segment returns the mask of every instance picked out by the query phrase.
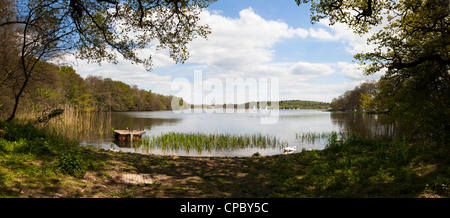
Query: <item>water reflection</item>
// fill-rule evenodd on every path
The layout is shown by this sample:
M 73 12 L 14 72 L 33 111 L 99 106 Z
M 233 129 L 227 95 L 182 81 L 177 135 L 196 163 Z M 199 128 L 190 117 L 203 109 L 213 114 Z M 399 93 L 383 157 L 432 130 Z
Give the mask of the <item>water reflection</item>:
M 152 126 L 171 125 L 177 124 L 177 123 L 181 122 L 181 118 L 163 118 L 148 116 L 149 112 L 116 112 L 111 115 L 112 126 L 116 129 L 124 129 L 128 128 L 131 129 L 146 129 L 151 130 Z
M 399 134 L 399 129 L 393 124 L 387 124 L 380 121 L 381 115 L 374 114 L 356 113 L 330 113 L 330 117 L 333 124 L 339 126 L 340 132 L 347 132 L 357 134 L 357 135 L 372 138 L 389 138 L 389 139 L 397 137 Z

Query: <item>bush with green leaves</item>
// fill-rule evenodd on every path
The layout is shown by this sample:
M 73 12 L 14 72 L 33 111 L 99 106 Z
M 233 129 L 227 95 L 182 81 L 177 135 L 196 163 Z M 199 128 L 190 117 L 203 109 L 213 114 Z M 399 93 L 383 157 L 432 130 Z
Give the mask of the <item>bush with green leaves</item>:
M 44 159 L 53 162 L 55 171 L 59 172 L 79 178 L 81 178 L 85 175 L 86 171 L 93 168 L 95 164 L 89 158 L 85 149 L 76 145 L 76 143 L 60 137 L 47 133 L 43 130 L 36 127 L 30 124 L 17 124 L 4 122 L 0 122 L 0 128 L 4 130 L 2 136 L 4 138 L 0 138 L 0 154 L 31 155 L 39 159 Z
M 58 160 L 56 164 L 57 169 L 61 171 L 61 172 L 75 177 L 80 178 L 84 177 L 85 174 L 89 166 L 88 162 L 84 159 L 82 152 L 79 150 L 74 150 L 70 149 L 69 151 L 62 153 Z

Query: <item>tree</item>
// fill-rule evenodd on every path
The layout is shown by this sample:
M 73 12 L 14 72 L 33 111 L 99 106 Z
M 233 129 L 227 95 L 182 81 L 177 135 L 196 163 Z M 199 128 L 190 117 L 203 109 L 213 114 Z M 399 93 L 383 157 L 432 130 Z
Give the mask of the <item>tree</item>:
M 67 16 L 62 14 L 56 9 L 49 6 L 51 2 L 30 1 L 25 4 L 21 4 L 17 0 L 15 7 L 17 10 L 13 12 L 14 16 L 10 16 L 2 17 L 0 26 L 12 26 L 16 27 L 16 41 L 18 42 L 19 54 L 18 56 L 20 60 L 19 69 L 21 75 L 15 80 L 16 86 L 14 93 L 14 105 L 11 114 L 8 119 L 9 122 L 14 118 L 21 98 L 29 82 L 38 70 L 35 69 L 41 61 L 54 57 L 57 52 L 68 47 L 64 45 L 64 40 L 69 34 L 66 29 L 68 24 L 60 22 Z M 9 54 L 8 55 L 14 56 L 17 54 Z M 11 9 L 14 6 L 8 5 Z
M 381 31 L 370 39 L 379 45 L 376 51 L 358 56 L 360 61 L 368 64 L 365 73 L 369 74 L 383 68 L 387 68 L 386 74 L 380 79 L 380 96 L 387 112 L 391 115 L 391 119 L 397 121 L 415 135 L 434 138 L 441 141 L 448 141 L 450 137 L 450 72 L 450 35 L 449 16 L 450 12 L 449 1 L 428 0 L 430 1 L 411 1 L 405 2 L 403 10 L 391 19 L 397 18 L 387 26 L 385 30 Z
M 92 96 L 94 105 L 95 105 L 96 110 L 101 111 L 110 111 L 118 107 L 115 105 L 119 103 L 113 99 L 113 81 L 109 78 L 103 79 L 102 77 L 96 76 L 89 76 L 85 79 L 87 90 L 87 92 Z
M 76 106 L 79 111 L 93 111 L 94 109 L 94 101 L 91 95 L 89 94 L 84 94 L 78 97 L 73 100 Z
M 331 110 L 336 111 L 340 110 L 340 107 L 339 102 L 337 98 L 333 98 L 330 104 L 330 106 Z
M 344 111 L 359 111 L 363 109 L 368 110 L 370 109 L 366 108 L 370 105 L 374 105 L 376 103 L 369 103 L 369 101 L 377 97 L 378 89 L 374 81 L 367 81 L 357 86 L 352 90 L 348 90 L 342 95 L 337 98 L 333 99 L 330 105 L 331 109 L 337 111 L 339 110 Z
M 58 73 L 59 67 L 54 64 L 40 61 L 36 65 L 34 70 L 35 74 L 33 80 L 29 80 L 27 88 L 22 95 L 24 96 L 26 100 L 22 106 L 26 108 L 31 106 L 35 112 L 39 112 L 43 116 L 48 113 L 58 108 L 64 102 L 64 97 L 59 90 L 62 85 Z
M 384 110 L 388 114 L 391 121 L 398 122 L 401 126 L 417 136 L 431 137 L 441 141 L 450 141 L 450 97 L 450 75 L 449 71 L 450 57 L 450 39 L 449 30 L 450 0 L 309 0 L 295 0 L 298 4 L 311 2 L 312 22 L 316 22 L 321 19 L 328 18 L 331 24 L 338 22 L 345 23 L 357 33 L 366 33 L 369 28 L 380 24 L 384 18 L 388 21 L 384 28 L 369 38 L 368 42 L 378 46 L 374 51 L 358 54 L 354 56 L 364 68 L 364 74 L 371 74 L 383 70 L 387 73 L 379 80 L 379 99 Z
M 375 104 L 374 97 L 372 94 L 366 93 L 361 93 L 361 97 L 360 100 L 361 104 L 361 108 L 367 112 L 371 112 L 376 111 L 377 108 Z
M 311 22 L 314 23 L 326 18 L 330 21 L 330 25 L 334 25 L 336 23 L 345 23 L 357 33 L 366 33 L 371 26 L 378 25 L 381 23 L 381 14 L 386 9 L 390 9 L 391 4 L 395 2 L 394 0 L 295 0 L 298 5 L 309 3 L 311 4 L 310 12 L 311 10 Z
M 10 102 L 20 79 L 19 70 L 19 57 L 20 49 L 19 51 L 18 41 L 16 36 L 18 32 L 17 30 L 17 26 L 13 25 L 2 27 L 0 29 L 0 108 L 2 112 L 12 110 Z M 14 17 L 14 11 L 13 9 L 14 5 L 12 1 L 4 0 L 0 0 L 0 22 L 4 22 Z M 2 114 L 2 116 L 10 116 L 5 114 Z
M 168 49 L 171 57 L 178 63 L 182 63 L 188 58 L 187 43 L 198 36 L 205 37 L 209 32 L 208 26 L 198 25 L 200 10 L 215 0 L 82 0 L 21 0 L 15 1 L 15 5 L 6 3 L 2 2 L 9 10 L 1 9 L 0 28 L 12 27 L 18 28 L 16 37 L 19 44 L 20 69 L 23 78 L 19 86 L 18 91 L 14 96 L 14 107 L 8 120 L 14 119 L 18 104 L 23 92 L 35 73 L 34 69 L 37 63 L 42 60 L 48 60 L 66 52 L 72 52 L 79 58 L 94 62 L 109 61 L 116 62 L 117 53 L 121 54 L 124 58 L 138 64 L 144 64 L 149 71 L 152 65 L 151 56 L 141 57 L 138 52 L 153 43 L 158 43 L 157 48 L 162 49 Z
M 71 66 L 61 66 L 58 72 L 59 75 L 61 80 L 62 85 L 60 91 L 64 97 L 68 100 L 69 103 L 74 103 L 75 99 L 85 94 L 86 92 L 86 85 L 83 78 L 78 74 L 75 71 Z

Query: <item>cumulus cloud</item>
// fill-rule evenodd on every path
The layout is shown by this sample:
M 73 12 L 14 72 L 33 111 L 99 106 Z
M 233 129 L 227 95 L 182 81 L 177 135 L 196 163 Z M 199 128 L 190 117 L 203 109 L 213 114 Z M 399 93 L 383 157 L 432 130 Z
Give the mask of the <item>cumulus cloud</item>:
M 340 23 L 336 23 L 332 25 L 329 25 L 330 23 L 328 19 L 324 19 L 318 22 L 318 25 L 322 27 L 315 29 L 311 28 L 309 30 L 310 36 L 317 39 L 324 40 L 339 41 L 348 45 L 347 52 L 354 54 L 362 52 L 372 52 L 376 45 L 367 43 L 367 39 L 374 34 L 378 32 L 383 29 L 387 22 L 387 17 L 383 16 L 383 20 L 382 25 L 377 26 L 370 29 L 367 34 L 359 35 L 354 33 L 346 24 Z
M 323 28 L 320 28 L 316 29 L 310 28 L 309 31 L 311 37 L 316 38 L 322 40 L 338 40 L 339 38 L 339 36 L 335 34 L 330 33 L 330 32 Z
M 201 22 L 210 26 L 212 33 L 209 35 L 207 40 L 199 38 L 194 40 L 189 44 L 190 56 L 188 63 L 195 63 L 206 64 L 211 67 L 232 70 L 238 70 L 249 65 L 256 65 L 270 62 L 273 58 L 274 52 L 273 45 L 283 39 L 296 37 L 303 38 L 307 37 L 308 33 L 307 29 L 289 27 L 285 22 L 266 20 L 258 15 L 250 8 L 240 11 L 238 20 L 222 16 L 216 13 L 205 11 L 201 14 Z
M 328 75 L 335 72 L 335 70 L 328 65 L 326 64 L 311 63 L 305 62 L 298 62 L 291 65 L 290 69 L 292 73 L 297 75 L 313 77 L 318 76 Z
M 340 69 L 340 73 L 344 75 L 349 79 L 355 81 L 373 80 L 377 80 L 384 74 L 383 70 L 372 75 L 366 76 L 368 75 L 364 75 L 360 65 L 352 63 L 344 62 L 337 62 L 336 67 Z

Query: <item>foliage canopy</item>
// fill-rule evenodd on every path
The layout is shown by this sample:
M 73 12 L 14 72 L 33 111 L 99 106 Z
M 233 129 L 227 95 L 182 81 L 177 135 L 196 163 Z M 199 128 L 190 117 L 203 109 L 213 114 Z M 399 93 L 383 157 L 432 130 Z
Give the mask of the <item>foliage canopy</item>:
M 16 2 L 15 8 L 11 14 L 0 22 L 0 26 L 15 25 L 29 31 L 24 33 L 25 37 L 39 41 L 42 46 L 46 46 L 44 54 L 47 58 L 54 57 L 55 52 L 74 51 L 78 58 L 87 59 L 97 62 L 105 61 L 115 61 L 117 57 L 116 52 L 120 53 L 123 57 L 136 63 L 141 63 L 151 70 L 151 56 L 138 53 L 138 50 L 156 44 L 161 49 L 168 49 L 171 56 L 176 62 L 183 62 L 188 58 L 189 54 L 186 48 L 188 42 L 197 37 L 205 37 L 209 32 L 208 26 L 198 24 L 200 11 L 215 0 L 88 0 L 84 1 L 78 0 L 21 0 Z

